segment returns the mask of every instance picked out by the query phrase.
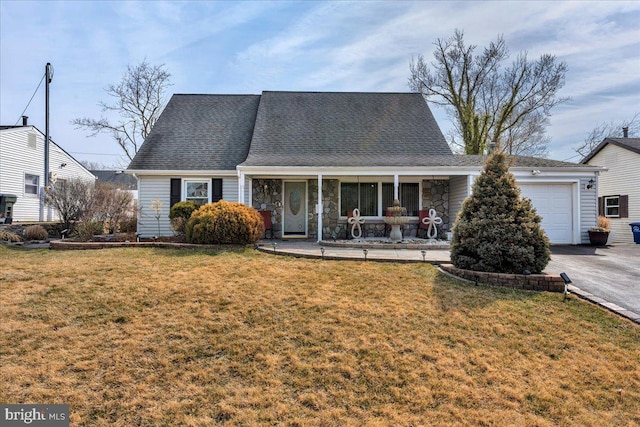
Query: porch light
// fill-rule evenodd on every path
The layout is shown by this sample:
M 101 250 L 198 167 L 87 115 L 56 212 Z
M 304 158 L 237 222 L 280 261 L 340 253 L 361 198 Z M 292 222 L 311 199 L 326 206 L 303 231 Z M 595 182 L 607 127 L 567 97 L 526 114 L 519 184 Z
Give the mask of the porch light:
M 595 183 L 595 181 L 592 177 L 588 182 L 587 186 L 585 187 L 588 189 L 592 189 Z

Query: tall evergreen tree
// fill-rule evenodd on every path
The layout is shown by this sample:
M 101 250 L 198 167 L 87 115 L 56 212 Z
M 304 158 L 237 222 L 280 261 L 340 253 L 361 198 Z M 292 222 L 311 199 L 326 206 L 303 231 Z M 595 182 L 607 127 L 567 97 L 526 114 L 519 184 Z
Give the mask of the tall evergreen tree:
M 548 263 L 550 258 L 549 244 L 548 239 L 540 225 L 541 219 L 528 199 L 521 197 L 514 176 L 508 171 L 509 165 L 505 153 L 498 153 L 491 156 L 486 162 L 482 173 L 475 182 L 472 188 L 472 193 L 464 202 L 453 229 L 453 239 L 451 247 L 451 260 L 456 267 L 469 270 L 521 274 L 526 271 L 533 273 L 541 273 Z

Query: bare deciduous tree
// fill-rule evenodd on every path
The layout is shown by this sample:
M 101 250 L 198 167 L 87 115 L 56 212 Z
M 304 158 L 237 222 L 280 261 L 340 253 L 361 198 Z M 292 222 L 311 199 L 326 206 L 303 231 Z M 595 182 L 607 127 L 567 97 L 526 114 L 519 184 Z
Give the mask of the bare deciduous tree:
M 73 223 L 84 219 L 90 214 L 92 203 L 92 199 L 94 182 L 78 179 L 71 179 L 69 180 L 58 180 L 51 188 L 47 195 L 47 202 L 57 213 L 66 228 L 70 228 Z
M 91 137 L 103 132 L 111 133 L 129 160 L 133 159 L 140 146 L 151 130 L 164 107 L 164 92 L 170 84 L 169 80 L 170 74 L 164 69 L 164 64 L 153 66 L 144 61 L 134 67 L 129 66 L 118 85 L 109 85 L 105 90 L 107 94 L 115 99 L 114 104 L 100 103 L 103 112 L 115 112 L 119 114 L 118 122 L 111 121 L 105 117 L 98 119 L 86 118 L 78 118 L 71 121 L 76 127 L 91 131 Z
M 104 183 L 96 182 L 93 194 L 93 202 L 92 206 L 93 220 L 101 221 L 111 232 L 115 232 L 120 221 L 131 213 L 133 197 L 131 192 L 117 188 L 113 185 Z
M 120 221 L 133 214 L 132 195 L 129 191 L 118 189 L 114 185 L 77 179 L 58 180 L 51 188 L 47 195 L 47 202 L 58 214 L 66 228 L 71 228 L 76 221 L 97 221 L 108 226 L 110 230 L 115 232 Z
M 631 119 L 626 119 L 616 123 L 612 122 L 603 122 L 596 126 L 588 135 L 580 146 L 573 150 L 584 159 L 606 138 L 619 138 L 623 137 L 623 128 L 628 128 L 628 137 L 636 137 L 640 136 L 640 113 L 636 113 Z
M 465 45 L 463 31 L 456 30 L 450 39 L 437 39 L 435 43 L 434 61 L 428 64 L 422 55 L 410 64 L 411 76 L 408 83 L 412 90 L 420 92 L 430 101 L 447 107 L 465 147 L 465 154 L 482 154 L 488 141 L 494 141 L 500 149 L 505 150 L 507 134 L 529 119 L 529 125 L 521 127 L 520 133 L 530 125 L 541 127 L 543 133 L 551 108 L 568 99 L 555 96 L 564 83 L 564 78 L 567 68 L 565 62 L 557 62 L 555 56 L 545 54 L 535 61 L 528 60 L 526 52 L 521 52 L 509 67 L 502 68 L 502 63 L 509 58 L 509 51 L 501 35 L 480 53 L 475 55 L 476 45 Z M 514 148 L 514 140 L 509 147 Z

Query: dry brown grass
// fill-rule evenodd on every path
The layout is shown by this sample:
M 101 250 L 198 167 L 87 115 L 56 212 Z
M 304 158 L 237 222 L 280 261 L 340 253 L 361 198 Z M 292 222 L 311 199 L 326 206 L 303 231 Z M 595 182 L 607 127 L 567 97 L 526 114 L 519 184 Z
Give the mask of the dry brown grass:
M 222 253 L 143 249 L 119 249 L 95 251 L 24 251 L 0 246 L 0 403 L 70 403 L 72 426 L 274 425 L 305 426 L 530 425 L 628 426 L 640 424 L 640 327 L 575 298 L 563 303 L 561 295 L 469 286 L 440 275 L 433 266 L 301 260 L 247 251 Z

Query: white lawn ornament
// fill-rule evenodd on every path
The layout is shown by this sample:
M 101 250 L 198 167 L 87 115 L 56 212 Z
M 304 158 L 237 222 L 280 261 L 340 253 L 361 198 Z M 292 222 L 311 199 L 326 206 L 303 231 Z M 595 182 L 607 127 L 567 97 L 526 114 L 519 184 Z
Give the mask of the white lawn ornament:
M 361 224 L 365 224 L 365 220 L 360 215 L 359 209 L 353 209 L 353 216 L 348 219 L 348 223 L 352 225 L 351 234 L 354 239 L 358 239 L 362 237 L 362 231 Z M 357 235 L 356 233 L 357 230 Z
M 427 235 L 428 239 L 435 239 L 437 236 L 437 227 L 435 226 L 442 224 L 442 219 L 437 216 L 436 210 L 432 208 L 429 212 L 428 216 L 422 219 L 422 223 L 428 226 Z

